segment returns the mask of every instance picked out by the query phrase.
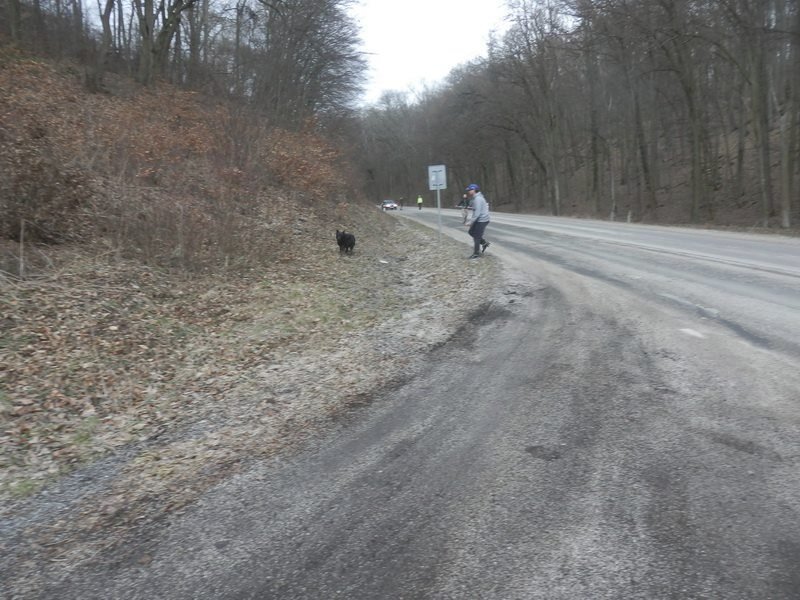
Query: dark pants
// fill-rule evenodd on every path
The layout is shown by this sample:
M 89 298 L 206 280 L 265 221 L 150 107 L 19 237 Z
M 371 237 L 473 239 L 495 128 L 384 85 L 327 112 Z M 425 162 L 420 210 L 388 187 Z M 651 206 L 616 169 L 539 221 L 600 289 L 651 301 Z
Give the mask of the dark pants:
M 471 225 L 468 231 L 469 235 L 473 237 L 474 247 L 474 254 L 480 254 L 480 245 L 484 242 L 483 237 L 485 230 L 489 223 L 488 221 L 483 222 L 475 221 Z

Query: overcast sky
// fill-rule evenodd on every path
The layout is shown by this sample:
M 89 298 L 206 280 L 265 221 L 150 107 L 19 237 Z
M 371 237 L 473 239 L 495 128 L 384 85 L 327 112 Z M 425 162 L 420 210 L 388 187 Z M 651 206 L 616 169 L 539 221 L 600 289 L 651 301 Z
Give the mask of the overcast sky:
M 383 91 L 420 91 L 425 84 L 432 86 L 442 81 L 454 67 L 479 56 L 485 56 L 490 31 L 504 32 L 505 0 L 356 0 L 353 8 L 354 14 L 361 26 L 361 35 L 370 68 L 365 101 L 369 103 L 375 102 Z

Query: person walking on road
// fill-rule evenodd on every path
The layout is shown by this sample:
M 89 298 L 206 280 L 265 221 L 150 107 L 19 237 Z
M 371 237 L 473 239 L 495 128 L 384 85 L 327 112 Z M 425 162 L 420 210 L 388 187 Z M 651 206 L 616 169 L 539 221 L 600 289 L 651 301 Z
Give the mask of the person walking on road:
M 462 198 L 461 202 L 456 206 L 461 209 L 462 219 L 462 224 L 466 224 L 469 217 L 470 201 L 467 194 L 465 193 Z
M 420 210 L 422 209 L 423 199 L 421 195 L 418 195 L 417 201 L 418 209 Z
M 483 237 L 484 232 L 490 221 L 489 210 L 488 204 L 479 187 L 477 184 L 472 183 L 466 187 L 465 192 L 467 194 L 472 210 L 472 214 L 467 224 L 469 228 L 468 233 L 473 239 L 473 254 L 468 258 L 472 259 L 479 258 L 490 244 Z

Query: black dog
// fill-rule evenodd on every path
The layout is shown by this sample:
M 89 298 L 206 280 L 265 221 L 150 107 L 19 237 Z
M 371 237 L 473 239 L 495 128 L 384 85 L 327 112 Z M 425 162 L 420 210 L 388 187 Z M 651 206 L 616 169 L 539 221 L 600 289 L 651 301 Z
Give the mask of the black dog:
M 354 248 L 356 239 L 354 235 L 337 229 L 336 232 L 336 236 L 337 244 L 339 245 L 340 253 L 352 253 Z

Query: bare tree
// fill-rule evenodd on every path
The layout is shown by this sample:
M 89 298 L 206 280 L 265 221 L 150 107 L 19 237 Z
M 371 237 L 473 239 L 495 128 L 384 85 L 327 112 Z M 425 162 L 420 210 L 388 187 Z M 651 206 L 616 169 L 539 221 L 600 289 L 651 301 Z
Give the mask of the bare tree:
M 348 3 L 343 0 L 297 0 L 265 6 L 263 46 L 259 50 L 260 61 L 254 71 L 253 100 L 282 122 L 299 124 L 309 116 L 323 112 L 336 112 L 349 106 L 360 91 L 365 62 L 357 47 L 359 42 L 358 27 L 344 10 Z
M 139 81 L 146 85 L 152 83 L 155 77 L 162 75 L 165 71 L 169 50 L 180 23 L 181 14 L 193 6 L 198 0 L 161 0 L 158 6 L 154 5 L 154 0 L 133 0 L 138 20 L 141 43 L 139 61 Z

